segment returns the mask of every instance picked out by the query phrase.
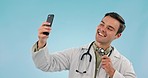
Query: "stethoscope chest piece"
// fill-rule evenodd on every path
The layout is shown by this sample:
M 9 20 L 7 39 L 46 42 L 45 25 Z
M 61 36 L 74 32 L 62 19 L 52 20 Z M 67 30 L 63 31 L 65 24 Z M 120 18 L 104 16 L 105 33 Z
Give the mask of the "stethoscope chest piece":
M 105 50 L 103 48 L 99 48 L 99 50 L 98 51 L 101 56 L 104 56 L 105 54 Z

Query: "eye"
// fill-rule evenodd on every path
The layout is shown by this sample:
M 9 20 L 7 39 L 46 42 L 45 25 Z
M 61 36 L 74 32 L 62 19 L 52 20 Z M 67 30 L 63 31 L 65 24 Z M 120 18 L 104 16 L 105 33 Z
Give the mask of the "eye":
M 105 25 L 101 23 L 100 26 L 104 26 Z
M 110 27 L 107 27 L 108 30 L 113 31 L 114 29 Z

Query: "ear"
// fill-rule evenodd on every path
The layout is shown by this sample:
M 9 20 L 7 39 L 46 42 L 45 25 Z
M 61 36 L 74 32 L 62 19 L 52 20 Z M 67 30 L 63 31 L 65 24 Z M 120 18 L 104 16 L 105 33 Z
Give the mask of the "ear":
M 120 38 L 122 34 L 120 33 L 118 33 L 115 38 L 116 39 Z

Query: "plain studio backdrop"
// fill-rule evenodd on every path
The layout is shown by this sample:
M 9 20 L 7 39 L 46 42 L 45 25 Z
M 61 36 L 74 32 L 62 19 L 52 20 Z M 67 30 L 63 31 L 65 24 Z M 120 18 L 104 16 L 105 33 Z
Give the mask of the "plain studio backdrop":
M 126 24 L 126 28 L 122 35 L 122 37 L 112 43 L 118 50 L 132 62 L 136 73 L 139 78 L 144 78 L 148 77 L 147 71 L 148 69 L 148 64 L 147 60 L 148 50 L 147 52 L 148 46 L 145 44 L 148 44 L 148 8 L 147 10 L 148 0 L 72 0 L 32 0 L 0 0 L 0 78 L 62 78 L 68 78 L 68 71 L 54 72 L 55 73 L 47 72 L 43 72 L 36 68 L 32 60 L 31 53 L 31 47 L 38 39 L 37 35 L 37 31 L 40 26 L 42 22 L 46 21 L 47 15 L 50 13 L 54 13 L 55 15 L 54 21 L 52 27 L 52 31 L 49 37 L 48 42 L 48 47 L 52 53 L 73 47 L 78 47 L 89 43 L 95 39 L 95 33 L 97 25 L 99 24 L 105 13 L 114 11 L 120 14 L 125 20 Z

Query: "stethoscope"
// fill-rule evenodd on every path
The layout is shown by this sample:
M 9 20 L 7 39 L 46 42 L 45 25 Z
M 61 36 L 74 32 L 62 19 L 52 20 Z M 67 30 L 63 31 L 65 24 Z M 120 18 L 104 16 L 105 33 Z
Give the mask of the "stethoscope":
M 78 66 L 78 69 L 75 71 L 81 74 L 86 73 L 86 71 L 87 71 L 89 66 L 92 59 L 92 55 L 90 54 L 90 50 L 95 41 L 93 41 L 88 48 L 87 52 L 83 54 L 82 55 L 80 58 L 80 62 Z M 85 67 L 87 68 L 81 71 L 80 70 L 81 63 L 85 56 L 89 56 L 89 62 L 87 66 Z M 101 56 L 105 55 L 105 50 L 103 48 L 99 48 L 99 50 L 98 51 Z M 108 57 L 109 57 L 114 49 L 114 47 L 110 47 L 112 48 L 110 52 L 108 53 Z M 83 49 L 83 48 L 82 47 L 82 49 Z

